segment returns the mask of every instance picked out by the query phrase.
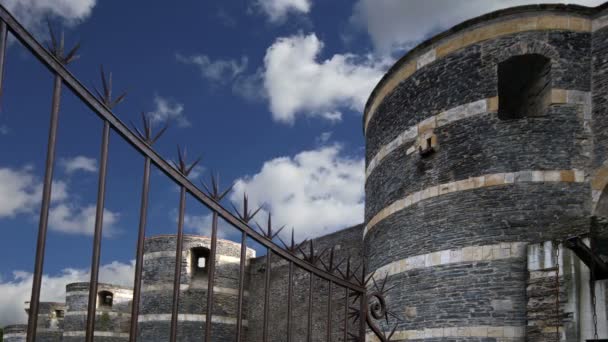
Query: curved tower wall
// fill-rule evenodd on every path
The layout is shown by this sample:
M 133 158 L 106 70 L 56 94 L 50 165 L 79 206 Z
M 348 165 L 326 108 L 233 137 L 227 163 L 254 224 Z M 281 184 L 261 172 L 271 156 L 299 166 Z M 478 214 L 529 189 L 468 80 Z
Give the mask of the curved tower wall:
M 175 260 L 176 236 L 167 235 L 146 238 L 145 245 L 142 288 L 140 314 L 138 318 L 139 326 L 138 341 L 169 341 Z M 204 270 L 196 270 L 196 255 L 204 257 L 210 248 L 211 239 L 207 237 L 184 235 L 177 338 L 180 341 L 199 341 L 203 333 L 206 320 L 207 296 L 208 279 Z M 214 341 L 233 340 L 236 331 L 237 304 L 241 245 L 230 241 L 218 239 L 215 275 L 212 334 Z M 247 259 L 255 257 L 255 251 L 247 248 Z M 246 327 L 247 321 L 245 316 L 242 324 Z
M 366 107 L 364 121 L 366 144 L 366 204 L 364 241 L 370 271 L 387 275 L 399 293 L 390 298 L 391 306 L 407 319 L 397 329 L 397 339 L 453 337 L 480 340 L 490 337 L 521 341 L 526 337 L 527 307 L 527 245 L 587 233 L 597 194 L 607 183 L 596 179 L 607 158 L 608 135 L 606 131 L 608 76 L 608 13 L 602 8 L 593 9 L 575 6 L 547 5 L 508 9 L 468 21 L 424 43 L 397 62 L 375 89 Z M 522 100 L 500 86 L 499 71 L 517 56 L 541 56 L 550 63 L 538 72 L 538 79 L 530 83 L 524 101 L 534 105 L 520 118 L 505 117 L 506 99 Z M 512 69 L 501 77 L 513 76 Z
M 110 284 L 99 283 L 94 336 L 96 341 L 116 342 L 123 341 L 128 341 L 130 324 L 132 293 L 132 289 Z M 63 325 L 63 341 L 67 342 L 72 341 L 83 341 L 86 334 L 86 328 L 89 288 L 89 282 L 73 283 L 66 286 L 66 309 Z M 111 305 L 105 305 L 102 300 L 103 294 L 111 294 L 112 298 Z

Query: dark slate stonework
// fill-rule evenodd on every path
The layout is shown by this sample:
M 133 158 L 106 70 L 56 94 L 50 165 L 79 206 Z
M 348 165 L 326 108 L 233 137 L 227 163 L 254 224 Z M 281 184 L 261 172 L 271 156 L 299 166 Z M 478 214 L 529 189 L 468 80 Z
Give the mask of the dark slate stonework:
M 275 255 L 272 259 L 271 270 L 271 283 L 269 339 L 271 341 L 287 341 L 287 312 L 288 264 Z M 263 317 L 266 269 L 266 257 L 264 256 L 252 260 L 249 271 L 251 280 L 248 286 L 250 292 L 248 316 L 249 322 L 247 341 L 261 341 L 263 332 Z M 292 329 L 292 341 L 307 341 L 310 277 L 308 273 L 301 269 L 294 267 L 293 288 Z M 339 261 L 351 256 L 355 264 L 359 264 L 362 251 L 362 233 L 363 225 L 358 225 L 314 240 L 315 250 L 320 251 L 330 247 L 335 247 L 335 260 Z M 315 276 L 313 280 L 313 296 L 312 341 L 326 341 L 328 302 L 328 282 Z M 332 335 L 333 341 L 343 341 L 343 321 L 345 313 L 344 299 L 345 288 L 334 285 L 332 289 Z M 349 331 L 356 332 L 356 327 L 349 323 Z M 328 258 L 323 258 L 326 263 Z
M 565 105 L 553 105 L 545 116 L 506 121 L 498 119 L 496 113 L 488 113 L 461 120 L 435 129 L 439 146 L 437 152 L 426 158 L 421 158 L 416 152 L 406 156 L 406 151 L 412 144 L 407 144 L 385 157 L 369 176 L 366 185 L 366 194 L 374 194 L 366 200 L 366 221 L 396 200 L 403 198 L 411 193 L 436 185 L 488 174 L 529 170 L 568 170 L 577 169 L 584 170 L 588 164 L 588 159 L 582 155 L 583 146 L 580 137 L 584 136 L 581 105 L 567 104 Z
M 526 293 L 521 284 L 527 280 L 526 261 L 523 257 L 515 259 L 453 264 L 412 270 L 390 277 L 390 285 L 399 289 L 399 294 L 389 295 L 388 300 L 390 304 L 405 320 L 399 325 L 398 330 L 422 330 L 426 328 L 472 326 L 526 326 Z M 509 305 L 497 306 L 493 301 L 506 301 Z
M 565 236 L 572 236 L 588 231 L 589 222 L 588 218 L 590 202 L 588 185 L 576 183 L 518 183 L 452 193 L 425 200 L 392 215 L 379 223 L 366 235 L 365 240 L 369 260 L 368 267 L 373 270 L 394 261 L 414 256 L 443 250 L 480 245 L 489 245 L 504 242 L 539 242 Z
M 378 107 L 369 124 L 366 136 L 366 165 L 381 147 L 387 144 L 403 131 L 429 117 L 454 107 L 497 95 L 497 63 L 509 56 L 505 53 L 518 54 L 522 53 L 516 48 L 523 42 L 540 45 L 539 50 L 553 50 L 559 58 L 553 59 L 551 69 L 552 87 L 564 89 L 590 91 L 591 34 L 556 31 L 533 31 L 504 36 L 469 46 L 437 60 L 421 69 L 405 80 L 391 93 L 383 101 Z
M 592 82 L 593 92 L 592 96 L 593 108 L 593 124 L 592 128 L 594 136 L 594 167 L 599 167 L 608 160 L 608 26 L 594 33 L 592 41 L 593 61 L 592 65 L 593 71 Z

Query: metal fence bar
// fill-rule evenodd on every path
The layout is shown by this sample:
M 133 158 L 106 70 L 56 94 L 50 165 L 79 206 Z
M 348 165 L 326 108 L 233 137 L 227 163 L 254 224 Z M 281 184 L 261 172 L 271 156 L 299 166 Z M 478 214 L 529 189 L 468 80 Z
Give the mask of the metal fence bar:
M 212 221 L 212 234 L 210 250 L 209 261 L 208 281 L 207 294 L 207 306 L 206 317 L 205 333 L 204 342 L 211 342 L 212 316 L 214 287 L 215 270 L 217 242 L 218 214 L 215 212 L 213 212 Z
M 314 274 L 322 279 L 331 280 L 336 284 L 348 287 L 352 290 L 363 293 L 366 289 L 318 268 L 286 251 L 276 244 L 270 241 L 196 187 L 190 180 L 171 165 L 145 142 L 139 138 L 83 85 L 26 30 L 15 19 L 4 7 L 0 5 L 0 19 L 7 23 L 9 31 L 38 59 L 52 72 L 58 74 L 63 80 L 64 84 L 94 112 L 101 118 L 108 121 L 112 129 L 145 157 L 149 157 L 155 166 L 177 184 L 183 187 L 197 200 L 211 210 L 215 212 L 228 223 L 238 229 L 245 232 L 250 237 L 282 258 L 293 261 L 299 267 Z
M 312 330 L 313 308 L 313 294 L 314 276 L 312 273 L 308 273 L 310 274 L 309 283 L 309 294 L 308 301 L 309 299 L 308 307 L 308 311 L 307 340 L 308 342 L 312 342 Z
M 291 342 L 292 330 L 292 300 L 293 294 L 292 296 L 293 288 L 293 262 L 289 261 L 288 277 L 287 308 L 287 342 Z
M 8 42 L 8 32 L 7 25 L 4 21 L 0 21 L 0 104 L 2 100 L 3 90 L 4 76 L 6 57 L 6 50 Z
M 58 121 L 60 100 L 61 96 L 62 80 L 61 75 L 55 75 L 51 114 L 46 159 L 41 208 L 40 215 L 33 280 L 28 320 L 27 339 L 28 342 L 34 342 L 37 326 L 37 322 L 39 310 L 39 301 L 45 253 L 46 237 L 48 225 L 48 218 L 52 188 L 52 184 L 56 147 Z
M 332 340 L 332 283 L 333 282 L 329 281 L 328 287 L 328 300 L 327 317 L 328 321 L 327 322 L 328 325 L 327 330 L 327 335 L 326 340 L 327 342 L 331 342 Z
M 186 189 L 182 186 L 180 189 L 180 197 L 179 210 L 176 245 L 175 267 L 174 276 L 171 323 L 170 334 L 170 342 L 177 342 L 177 328 L 178 320 L 179 298 L 181 279 L 181 272 L 183 245 L 183 227 L 185 211 L 186 193 Z
M 246 260 L 247 238 L 247 234 L 243 230 L 242 234 L 241 245 L 240 263 L 239 280 L 239 284 L 237 304 L 237 317 L 236 340 L 238 342 L 240 342 L 242 338 L 242 324 L 243 302 L 244 292 L 245 272 Z
M 268 341 L 268 322 L 269 318 L 270 298 L 270 289 L 271 281 L 270 283 L 271 275 L 271 262 L 272 252 L 269 250 L 267 250 L 266 259 L 265 287 L 264 303 L 263 322 L 263 341 L 266 342 Z
M 134 288 L 132 306 L 130 324 L 130 331 L 129 342 L 135 342 L 137 337 L 139 305 L 140 303 L 141 289 L 143 266 L 143 259 L 145 236 L 145 232 L 147 220 L 147 215 L 149 191 L 150 171 L 150 159 L 146 157 L 144 164 L 144 171 L 142 188 L 139 225 L 136 252 L 136 260 L 134 280 Z
M 103 225 L 103 215 L 105 203 L 106 180 L 109 144 L 109 136 L 110 128 L 109 124 L 106 120 L 103 125 L 99 174 L 94 235 L 94 237 L 89 288 L 89 294 L 87 311 L 86 334 L 85 341 L 92 342 L 94 337 L 96 307 L 101 246 Z
M 348 338 L 348 324 L 349 304 L 349 288 L 345 287 L 345 298 L 344 303 L 345 309 L 344 309 L 343 336 L 343 341 L 346 342 Z

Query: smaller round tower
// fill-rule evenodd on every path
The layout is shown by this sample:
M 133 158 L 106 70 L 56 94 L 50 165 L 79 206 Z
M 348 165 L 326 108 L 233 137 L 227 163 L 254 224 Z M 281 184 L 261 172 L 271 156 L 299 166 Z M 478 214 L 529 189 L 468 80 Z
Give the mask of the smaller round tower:
M 176 235 L 160 235 L 145 239 L 141 303 L 138 320 L 139 324 L 138 341 L 168 341 L 170 332 L 175 261 Z M 211 238 L 202 236 L 184 235 L 183 242 L 182 267 L 181 272 L 177 340 L 182 341 L 189 341 L 193 338 L 199 340 L 203 333 L 206 320 L 209 262 Z M 236 329 L 241 245 L 231 241 L 218 239 L 215 267 L 214 294 L 214 302 L 212 314 L 212 332 L 213 340 L 229 340 L 234 337 Z M 246 255 L 248 259 L 255 257 L 255 250 L 248 248 Z M 244 318 L 243 327 L 248 322 Z
M 94 336 L 96 341 L 128 341 L 129 335 L 130 320 L 132 296 L 132 289 L 110 284 L 99 283 L 98 286 L 96 316 Z M 63 342 L 78 341 L 82 341 L 86 334 L 87 311 L 89 291 L 89 282 L 83 282 L 81 283 L 74 283 L 66 285 L 66 308 L 65 317 L 63 323 Z
M 3 342 L 25 342 L 27 334 L 27 324 L 21 324 L 17 325 L 8 325 L 3 328 Z

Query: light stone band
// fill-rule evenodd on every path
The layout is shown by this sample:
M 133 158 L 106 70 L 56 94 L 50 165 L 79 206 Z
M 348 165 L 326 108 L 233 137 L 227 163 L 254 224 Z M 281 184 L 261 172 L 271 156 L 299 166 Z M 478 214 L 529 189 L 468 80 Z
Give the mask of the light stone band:
M 97 337 L 108 337 L 125 338 L 129 338 L 129 333 L 120 333 L 105 331 L 94 331 L 93 335 Z M 66 337 L 85 337 L 86 335 L 86 331 L 64 331 L 63 336 Z
M 165 284 L 146 285 L 142 286 L 142 293 L 164 291 L 173 291 L 173 283 L 167 283 Z M 180 284 L 180 291 L 193 290 L 207 290 L 208 286 L 206 282 L 205 283 L 185 284 Z M 214 286 L 213 289 L 214 293 L 226 294 L 231 295 L 238 295 L 238 289 L 227 288 Z M 248 296 L 249 292 L 245 290 L 243 294 L 244 296 Z
M 489 261 L 525 257 L 527 252 L 527 242 L 512 242 L 510 243 L 503 243 L 490 245 L 476 246 L 470 246 L 459 249 L 444 250 L 415 256 L 392 262 L 379 268 L 373 273 L 379 277 L 390 276 L 417 269 L 439 266 L 458 263 Z
M 368 125 L 378 106 L 400 83 L 410 77 L 413 73 L 438 59 L 462 48 L 490 39 L 510 34 L 538 30 L 566 30 L 576 32 L 593 32 L 608 26 L 608 15 L 593 20 L 571 15 L 544 15 L 529 16 L 500 21 L 456 34 L 445 38 L 403 64 L 388 77 L 385 82 L 376 88 L 368 110 L 365 114 L 364 132 L 367 132 Z
M 376 214 L 367 224 L 364 230 L 363 236 L 365 237 L 368 232 L 373 229 L 375 225 L 389 216 L 395 213 L 411 206 L 423 200 L 451 193 L 487 187 L 529 182 L 565 182 L 570 183 L 574 182 L 579 183 L 585 182 L 585 173 L 581 170 L 565 170 L 539 171 L 528 170 L 524 171 L 490 174 L 480 176 L 433 186 L 417 192 L 412 193 L 402 199 L 396 201 Z
M 175 251 L 160 251 L 158 252 L 152 252 L 144 254 L 143 259 L 148 260 L 160 258 L 168 258 L 170 257 L 175 258 Z M 240 257 L 235 257 L 223 255 L 216 255 L 216 259 L 219 264 L 240 264 Z M 183 257 L 187 257 L 189 255 L 189 251 L 185 250 L 181 253 Z
M 440 338 L 464 338 L 469 337 L 492 338 L 496 338 L 500 341 L 513 341 L 513 339 L 520 339 L 525 337 L 525 326 L 470 326 L 468 327 L 456 327 L 434 328 L 428 328 L 417 330 L 408 330 L 396 331 L 393 336 L 393 340 L 400 340 Z M 380 340 L 371 333 L 366 334 L 366 341 L 378 341 Z
M 142 323 L 143 322 L 171 321 L 171 314 L 148 314 L 144 315 L 138 315 L 138 322 Z M 206 322 L 206 315 L 202 314 L 178 314 L 178 321 L 183 322 Z M 231 325 L 237 325 L 237 319 L 233 317 L 220 316 L 212 315 L 212 323 L 215 323 Z M 242 320 L 242 325 L 246 327 L 249 321 L 246 320 Z
M 461 105 L 444 111 L 436 115 L 432 116 L 405 130 L 389 143 L 380 148 L 376 154 L 370 161 L 366 170 L 366 179 L 370 176 L 373 171 L 385 157 L 403 145 L 413 142 L 425 133 L 436 128 L 451 124 L 457 121 L 480 115 L 498 112 L 498 97 L 492 97 Z M 589 122 L 591 113 L 590 109 L 591 97 L 590 92 L 574 90 L 558 89 L 551 89 L 551 104 L 578 104 L 585 105 L 584 120 Z M 412 146 L 407 152 L 408 155 L 416 151 L 415 146 Z

